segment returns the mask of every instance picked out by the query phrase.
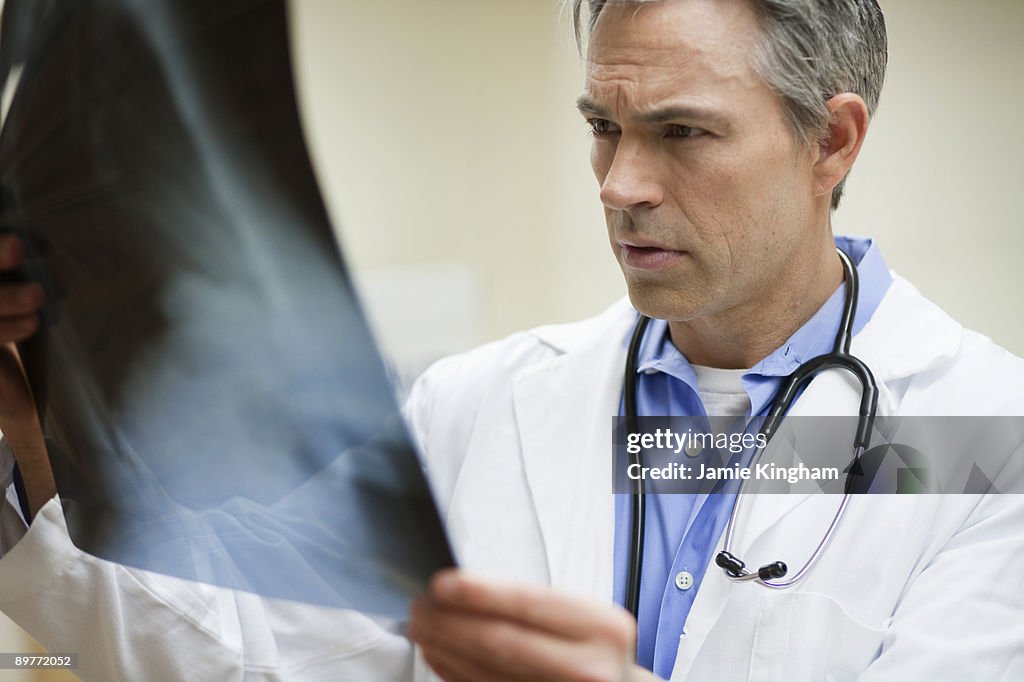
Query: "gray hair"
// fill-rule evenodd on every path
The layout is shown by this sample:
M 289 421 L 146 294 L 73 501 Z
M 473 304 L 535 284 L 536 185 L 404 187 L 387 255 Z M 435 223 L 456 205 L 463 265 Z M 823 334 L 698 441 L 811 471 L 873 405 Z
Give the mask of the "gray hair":
M 776 92 L 782 102 L 784 112 L 799 140 L 805 144 L 818 144 L 828 132 L 829 116 L 826 101 L 839 93 L 852 92 L 862 97 L 871 115 L 876 111 L 885 75 L 887 60 L 887 39 L 884 18 L 876 0 L 748 0 L 760 16 L 763 35 L 754 55 L 754 68 L 763 81 Z M 588 32 L 592 30 L 603 8 L 610 3 L 643 3 L 661 0 L 569 0 L 578 44 L 582 47 L 584 2 L 589 8 Z M 846 181 L 845 177 L 833 190 L 831 204 L 833 210 L 839 206 Z

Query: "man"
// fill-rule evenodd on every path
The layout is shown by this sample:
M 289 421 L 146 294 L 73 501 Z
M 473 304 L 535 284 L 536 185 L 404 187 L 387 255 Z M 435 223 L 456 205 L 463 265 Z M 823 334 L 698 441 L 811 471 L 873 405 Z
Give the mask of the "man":
M 829 350 L 839 324 L 843 275 L 829 219 L 866 135 L 885 70 L 885 27 L 875 1 L 692 0 L 610 3 L 592 0 L 587 73 L 579 108 L 593 131 L 593 161 L 612 245 L 626 278 L 631 301 L 583 323 L 535 330 L 438 363 L 414 387 L 407 410 L 461 563 L 476 574 L 446 571 L 412 610 L 408 631 L 430 666 L 445 680 L 633 680 L 658 676 L 675 680 L 792 679 L 1019 679 L 1024 673 L 1023 587 L 1011 577 L 1024 550 L 1024 505 L 1017 496 L 878 496 L 852 502 L 834 541 L 802 582 L 785 592 L 729 582 L 712 563 L 734 495 L 650 497 L 637 628 L 617 602 L 625 601 L 630 516 L 627 503 L 608 493 L 609 416 L 621 413 L 625 353 L 637 310 L 655 318 L 639 350 L 638 408 L 641 414 L 764 414 L 782 378 L 808 358 Z M 69 547 L 54 500 L 0 564 L 5 600 L 1 606 L 51 649 L 78 648 L 98 679 L 214 679 L 264 679 L 400 679 L 411 672 L 408 646 L 355 615 L 284 605 L 137 574 L 82 556 Z M 862 278 L 852 351 L 876 373 L 880 415 L 1021 414 L 1024 363 L 951 320 L 885 267 L 876 245 L 842 238 Z M 751 558 L 807 557 L 832 517 L 836 499 L 820 496 L 757 497 L 749 502 L 735 543 Z M 814 379 L 789 414 L 856 414 L 860 393 L 844 376 L 832 371 Z M 76 629 L 95 619 L 102 636 L 90 637 Z M 14 309 L 11 317 L 24 319 L 33 305 Z M 8 339 L 32 331 L 13 327 Z

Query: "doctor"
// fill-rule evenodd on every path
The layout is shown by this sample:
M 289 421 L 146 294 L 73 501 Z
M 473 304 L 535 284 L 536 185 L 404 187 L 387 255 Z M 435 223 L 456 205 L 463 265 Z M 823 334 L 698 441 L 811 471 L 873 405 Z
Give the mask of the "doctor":
M 843 271 L 834 247 L 842 246 L 855 261 L 861 283 L 851 351 L 871 368 L 879 386 L 879 415 L 1020 415 L 1024 409 L 1024 363 L 975 333 L 965 330 L 885 266 L 878 246 L 869 240 L 833 238 L 830 216 L 863 143 L 885 78 L 885 23 L 874 0 L 826 2 L 668 0 L 640 3 L 590 2 L 592 27 L 580 111 L 593 133 L 592 161 L 606 215 L 609 239 L 627 282 L 630 302 L 582 323 L 536 330 L 440 363 L 422 378 L 409 407 L 443 497 L 450 532 L 467 565 L 490 575 L 543 583 L 599 601 L 625 601 L 631 523 L 628 497 L 608 495 L 608 416 L 621 413 L 626 346 L 638 311 L 654 318 L 639 349 L 637 403 L 641 415 L 754 415 L 766 413 L 781 380 L 806 360 L 831 350 L 841 316 Z M 784 592 L 729 582 L 713 562 L 735 497 L 668 495 L 649 497 L 638 618 L 638 663 L 671 680 L 1010 680 L 1024 677 L 1024 582 L 1011 577 L 1014 562 L 1024 558 L 1024 506 L 1019 496 L 872 496 L 853 499 L 833 541 L 804 581 Z M 834 496 L 752 496 L 738 520 L 735 545 L 753 567 L 786 557 L 796 570 L 815 549 L 836 509 Z M 490 639 L 467 618 L 429 603 L 414 614 L 411 631 L 429 659 L 452 666 L 454 679 L 485 679 L 482 666 L 511 650 L 528 659 L 527 636 L 504 632 Z M 789 414 L 856 415 L 861 387 L 842 371 L 815 378 Z M 475 667 L 456 668 L 467 656 Z
M 415 385 L 407 407 L 451 535 L 468 572 L 444 572 L 413 609 L 407 631 L 423 655 L 414 664 L 407 641 L 351 614 L 283 605 L 132 572 L 84 556 L 69 546 L 55 499 L 28 528 L 8 529 L 0 571 L 0 606 L 52 650 L 77 651 L 94 679 L 400 679 L 428 675 L 424 661 L 445 680 L 792 680 L 1024 680 L 1024 584 L 1017 578 L 1024 555 L 1024 500 L 1017 496 L 863 496 L 853 501 L 831 544 L 805 580 L 786 592 L 729 582 L 712 561 L 736 498 L 649 497 L 637 622 L 615 603 L 625 602 L 630 521 L 629 499 L 609 494 L 610 420 L 622 410 L 625 352 L 638 311 L 654 318 L 638 350 L 639 414 L 754 415 L 765 413 L 782 379 L 806 359 L 830 350 L 841 317 L 843 272 L 835 245 L 852 255 L 861 283 L 851 351 L 871 368 L 879 385 L 879 415 L 1020 415 L 1024 410 L 1024 363 L 951 319 L 885 266 L 878 244 L 862 239 L 834 238 L 829 218 L 864 141 L 883 81 L 886 52 L 884 21 L 874 0 L 671 0 L 613 3 L 592 0 L 586 83 L 578 107 L 593 135 L 592 159 L 606 213 L 609 240 L 625 276 L 630 298 L 590 321 L 533 330 L 438 363 Z M 786 557 L 798 565 L 816 546 L 835 509 L 833 496 L 752 496 L 740 517 L 735 544 L 752 565 Z M 855 415 L 860 389 L 846 375 L 832 371 L 813 380 L 789 414 Z M 6 339 L 32 332 L 18 321 L 39 302 L 8 296 Z

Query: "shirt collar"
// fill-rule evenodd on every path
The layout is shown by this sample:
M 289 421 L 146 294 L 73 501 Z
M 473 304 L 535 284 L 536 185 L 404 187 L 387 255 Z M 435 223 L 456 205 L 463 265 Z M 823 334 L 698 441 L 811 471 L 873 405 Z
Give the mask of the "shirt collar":
M 747 375 L 774 376 L 787 376 L 803 363 L 816 356 L 830 352 L 833 348 L 845 299 L 845 283 L 840 285 L 818 311 L 781 346 L 751 369 Z M 877 245 L 869 238 L 836 237 L 835 243 L 851 257 L 856 266 L 859 276 L 859 296 L 852 329 L 854 336 L 864 327 L 878 306 L 892 282 L 892 277 Z
M 845 298 L 845 285 L 841 284 L 816 313 L 781 346 L 751 368 L 744 376 L 744 384 L 755 408 L 761 402 L 755 394 L 771 390 L 777 381 L 764 381 L 788 375 L 807 360 L 832 350 Z M 878 306 L 892 282 L 892 277 L 877 245 L 872 239 L 840 236 L 835 238 L 835 244 L 849 254 L 857 269 L 860 281 L 858 301 L 852 333 L 857 334 L 866 324 Z M 668 332 L 668 323 L 664 320 L 652 320 L 639 349 L 637 371 L 648 374 L 662 372 L 683 381 L 696 391 L 696 376 L 690 364 L 671 342 Z

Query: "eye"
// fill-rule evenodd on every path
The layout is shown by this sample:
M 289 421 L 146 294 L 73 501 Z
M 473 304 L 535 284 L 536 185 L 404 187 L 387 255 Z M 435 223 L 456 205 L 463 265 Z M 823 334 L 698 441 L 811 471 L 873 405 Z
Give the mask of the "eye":
M 601 137 L 619 132 L 617 126 L 607 119 L 591 118 L 587 120 L 587 124 L 590 126 L 591 132 L 595 137 Z
M 676 124 L 674 124 L 669 126 L 665 137 L 674 138 L 690 138 L 702 136 L 708 133 L 702 129 L 694 127 Z

